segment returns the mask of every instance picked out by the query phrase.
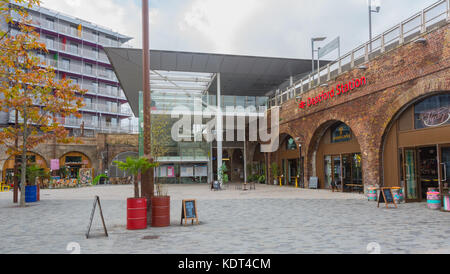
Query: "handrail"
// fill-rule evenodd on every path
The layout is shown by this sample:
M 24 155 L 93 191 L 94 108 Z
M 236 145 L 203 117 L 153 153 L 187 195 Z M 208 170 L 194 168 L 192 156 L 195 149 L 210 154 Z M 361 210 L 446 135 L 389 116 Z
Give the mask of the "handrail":
M 439 0 L 421 11 L 402 21 L 398 24 L 378 35 L 347 53 L 343 55 L 335 61 L 319 68 L 319 69 L 298 80 L 281 92 L 275 91 L 275 95 L 269 98 L 269 107 L 279 106 L 285 101 L 296 97 L 297 95 L 302 94 L 334 78 L 339 75 L 352 69 L 356 66 L 357 61 L 364 58 L 363 62 L 357 65 L 361 65 L 368 62 L 372 59 L 384 53 L 389 46 L 396 43 L 400 45 L 406 42 L 404 40 L 410 41 L 418 37 L 435 25 L 444 21 L 450 22 L 450 0 Z M 429 12 L 439 12 L 431 17 L 426 17 Z M 359 51 L 364 51 L 364 55 L 358 55 Z M 370 44 L 372 44 L 372 50 L 370 50 Z M 337 67 L 333 71 L 331 67 Z M 445 10 L 439 13 L 440 9 Z M 445 8 L 441 7 L 445 4 Z M 332 74 L 336 74 L 333 78 Z M 416 25 L 416 21 L 419 21 Z

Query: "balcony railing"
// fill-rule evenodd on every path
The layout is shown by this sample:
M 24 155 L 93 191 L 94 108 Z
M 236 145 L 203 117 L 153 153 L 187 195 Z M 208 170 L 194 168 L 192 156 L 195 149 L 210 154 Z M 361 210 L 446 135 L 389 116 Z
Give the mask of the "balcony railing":
M 450 0 L 440 0 L 390 29 L 377 36 L 371 40 L 359 46 L 335 61 L 319 68 L 318 70 L 299 80 L 289 87 L 282 91 L 278 91 L 276 95 L 270 99 L 269 107 L 279 106 L 284 102 L 310 90 L 334 78 L 343 73 L 366 63 L 385 52 L 405 43 L 416 39 L 426 32 L 450 22 Z

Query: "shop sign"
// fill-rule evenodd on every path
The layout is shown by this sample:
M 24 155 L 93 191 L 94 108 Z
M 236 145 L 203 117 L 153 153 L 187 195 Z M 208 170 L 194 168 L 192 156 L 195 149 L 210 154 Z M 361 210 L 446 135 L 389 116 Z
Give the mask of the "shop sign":
M 353 79 L 347 83 L 343 84 L 339 84 L 334 88 L 328 91 L 324 91 L 316 97 L 312 98 L 308 98 L 307 101 L 298 101 L 298 105 L 300 109 L 304 109 L 318 105 L 326 101 L 337 97 L 342 95 L 347 94 L 357 88 L 365 86 L 367 82 L 366 77 L 363 77 L 359 79 Z
M 167 169 L 167 177 L 171 178 L 175 177 L 174 166 L 168 166 Z
M 434 127 L 443 125 L 449 122 L 450 120 L 450 107 L 442 107 L 442 108 L 431 110 L 420 114 L 420 119 L 426 127 Z
M 60 166 L 59 159 L 51 159 L 51 170 L 59 170 L 60 168 Z
M 346 142 L 351 140 L 352 137 L 351 134 L 350 128 L 344 124 L 342 124 L 342 125 L 336 128 L 332 133 L 332 143 Z

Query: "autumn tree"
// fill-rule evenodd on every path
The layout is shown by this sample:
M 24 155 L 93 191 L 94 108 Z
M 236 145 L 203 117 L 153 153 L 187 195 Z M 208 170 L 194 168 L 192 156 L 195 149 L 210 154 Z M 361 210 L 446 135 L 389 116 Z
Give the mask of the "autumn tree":
M 14 35 L 6 29 L 0 33 L 0 111 L 17 113 L 19 117 L 19 122 L 17 126 L 4 127 L 0 132 L 0 144 L 5 146 L 9 155 L 17 156 L 21 155 L 21 174 L 20 183 L 21 189 L 20 206 L 25 206 L 25 194 L 27 159 L 27 153 L 41 143 L 54 138 L 60 143 L 79 142 L 74 138 L 69 136 L 61 120 L 72 115 L 76 117 L 81 117 L 78 111 L 83 105 L 83 98 L 76 93 L 82 95 L 86 93 L 76 85 L 72 85 L 70 79 L 57 79 L 55 71 L 49 67 L 38 57 L 37 53 L 48 53 L 45 44 L 41 43 L 39 35 L 33 28 L 25 7 L 31 8 L 36 5 L 40 5 L 40 0 L 0 0 L 0 12 L 3 22 L 14 26 L 21 31 Z M 12 13 L 16 14 L 20 19 L 18 23 L 12 21 Z M 17 137 L 19 141 L 18 147 L 15 143 Z

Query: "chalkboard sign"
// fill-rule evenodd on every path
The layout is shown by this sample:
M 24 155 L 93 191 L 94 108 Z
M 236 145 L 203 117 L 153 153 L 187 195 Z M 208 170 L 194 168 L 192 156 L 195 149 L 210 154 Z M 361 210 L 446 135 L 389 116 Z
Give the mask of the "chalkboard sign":
M 183 200 L 182 203 L 181 221 L 180 225 L 183 224 L 183 220 L 185 221 L 183 225 L 187 225 L 188 220 L 189 221 L 193 222 L 191 223 L 193 224 L 195 220 L 198 225 L 199 223 L 198 217 L 197 213 L 196 200 Z
M 394 205 L 397 209 L 397 206 L 395 200 L 393 196 L 392 189 L 390 188 L 381 188 L 380 191 L 380 193 L 378 201 L 378 208 L 380 204 L 381 203 L 385 203 L 387 209 L 389 204 L 394 204 Z
M 309 184 L 309 188 L 312 189 L 318 189 L 318 177 L 310 177 Z
M 100 202 L 100 200 L 99 196 L 96 196 L 94 201 L 89 223 L 86 235 L 86 238 L 89 238 L 89 235 L 93 220 L 97 204 L 98 204 L 101 218 L 105 234 L 106 237 L 108 237 L 108 234 L 104 219 Z

